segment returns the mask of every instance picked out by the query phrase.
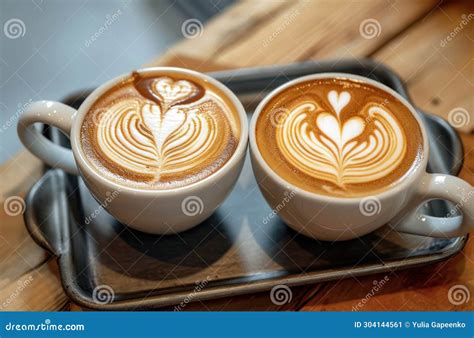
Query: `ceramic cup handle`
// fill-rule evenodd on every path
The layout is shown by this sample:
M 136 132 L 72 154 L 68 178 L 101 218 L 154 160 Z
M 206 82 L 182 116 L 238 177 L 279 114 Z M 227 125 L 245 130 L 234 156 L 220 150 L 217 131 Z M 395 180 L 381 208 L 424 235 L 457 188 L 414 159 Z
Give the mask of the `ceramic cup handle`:
M 394 220 L 389 224 L 398 231 L 419 235 L 434 237 L 441 237 L 445 238 L 462 236 L 474 230 L 474 189 L 469 183 L 457 177 L 448 175 L 438 174 L 425 174 L 420 183 L 414 205 L 402 219 Z M 429 216 L 420 212 L 419 208 L 420 204 L 434 199 L 443 199 L 452 202 L 454 205 L 447 213 L 444 217 L 439 217 Z M 463 215 L 458 215 L 459 210 Z
M 25 147 L 36 156 L 52 167 L 60 168 L 71 174 L 78 174 L 78 172 L 73 155 L 71 150 L 56 144 L 47 139 L 34 124 L 37 123 L 42 123 L 59 128 L 63 133 L 69 137 L 73 120 L 77 111 L 70 107 L 61 103 L 52 101 L 38 101 L 29 105 L 20 118 L 17 129 L 19 137 Z

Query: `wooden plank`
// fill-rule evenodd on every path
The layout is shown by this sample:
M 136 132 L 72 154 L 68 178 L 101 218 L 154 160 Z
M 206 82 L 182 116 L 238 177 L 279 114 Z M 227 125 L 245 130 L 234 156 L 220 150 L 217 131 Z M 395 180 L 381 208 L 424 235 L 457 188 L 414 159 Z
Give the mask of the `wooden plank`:
M 26 192 L 33 183 L 37 181 L 42 174 L 43 163 L 29 152 L 24 149 L 0 166 L 0 175 L 2 178 L 2 183 L 0 187 L 0 201 L 3 201 L 10 196 L 21 194 Z
M 316 58 L 365 56 L 370 54 L 406 27 L 431 10 L 436 4 L 435 0 L 414 1 L 407 0 L 399 1 L 389 6 L 385 0 L 367 1 L 301 1 L 268 1 L 264 2 L 246 1 L 239 2 L 226 12 L 205 25 L 201 35 L 192 39 L 185 39 L 165 54 L 148 65 L 159 65 L 168 64 L 185 66 L 186 62 L 178 62 L 179 58 L 199 60 L 204 66 L 208 61 L 218 65 L 218 69 L 285 63 Z M 375 20 L 380 27 L 380 34 L 373 38 L 368 39 L 361 35 L 360 28 L 363 20 Z
M 416 311 L 429 309 L 433 311 L 464 311 L 473 309 L 472 301 L 458 304 L 450 300 L 450 289 L 459 286 L 466 287 L 471 293 L 474 288 L 474 275 L 472 267 L 473 263 L 472 256 L 474 249 L 472 237 L 464 251 L 460 254 L 446 261 L 420 268 L 386 274 L 380 274 L 371 276 L 352 278 L 335 282 L 325 283 L 323 287 L 301 310 L 308 311 Z M 387 276 L 388 282 L 380 283 Z M 375 284 L 380 287 L 374 288 Z
M 467 181 L 474 186 L 474 134 L 461 133 L 460 134 L 464 149 L 464 159 L 462 168 L 459 177 Z
M 165 58 L 158 60 L 152 61 L 154 62 L 148 66 L 165 66 L 186 68 L 191 69 L 202 72 L 207 72 L 223 70 L 235 68 L 235 66 L 231 65 L 223 64 L 214 62 L 211 60 L 204 62 L 200 59 L 198 59 L 185 55 L 172 54 L 174 55 L 169 55 Z
M 293 2 L 292 6 L 286 9 L 266 24 L 238 41 L 234 46 L 216 55 L 215 61 L 223 63 L 230 63 L 243 67 L 270 64 L 280 64 L 310 59 L 331 58 L 347 58 L 357 56 L 365 56 L 370 54 L 416 20 L 432 9 L 436 2 L 427 0 L 423 1 L 413 1 L 405 0 L 390 4 L 383 0 L 374 1 L 305 1 Z M 360 31 L 361 26 L 367 28 L 363 36 Z M 375 30 L 371 32 L 371 25 Z
M 453 125 L 465 132 L 474 132 L 474 101 L 472 97 L 474 89 L 474 2 L 470 1 L 462 2 L 448 2 L 412 27 L 384 48 L 374 54 L 376 59 L 388 65 L 397 71 L 407 83 L 411 95 L 416 105 L 428 112 L 441 116 L 448 120 L 451 111 Z
M 21 310 L 36 311 L 50 311 L 62 309 L 69 301 L 62 288 L 59 280 L 57 276 L 57 262 L 52 261 L 47 264 L 43 264 L 38 268 L 26 273 L 13 282 L 3 287 L 0 293 L 0 310 L 15 311 Z
M 24 207 L 24 199 L 27 191 L 31 185 L 41 177 L 42 165 L 40 161 L 25 150 L 19 153 L 0 167 L 0 171 L 2 178 L 2 184 L 0 188 L 0 201 L 2 205 L 0 212 L 0 289 L 5 286 L 13 282 L 29 271 L 33 270 L 45 262 L 47 255 L 30 237 L 24 225 L 23 217 Z M 3 294 L 3 289 L 0 293 L 0 298 Z
M 27 232 L 21 215 L 13 217 L 9 216 L 5 217 L 3 211 L 0 215 L 2 224 L 0 236 L 0 269 L 1 273 L 0 278 L 0 296 L 2 293 L 2 287 L 14 281 L 22 275 L 39 267 L 46 261 L 47 255 L 44 250 L 39 247 L 31 238 Z
M 174 65 L 178 63 L 185 65 L 187 61 L 177 62 L 176 58 L 200 60 L 199 69 L 206 68 L 205 63 L 217 63 L 216 56 L 227 49 L 232 48 L 233 44 L 252 34 L 261 25 L 266 24 L 269 20 L 291 4 L 291 2 L 279 0 L 261 1 L 246 0 L 238 2 L 225 11 L 225 14 L 217 16 L 209 21 L 201 31 L 194 37 L 184 39 L 159 58 L 147 65 L 152 66 L 167 64 Z M 228 68 L 235 68 L 234 62 L 230 62 Z M 194 70 L 197 65 L 192 65 Z

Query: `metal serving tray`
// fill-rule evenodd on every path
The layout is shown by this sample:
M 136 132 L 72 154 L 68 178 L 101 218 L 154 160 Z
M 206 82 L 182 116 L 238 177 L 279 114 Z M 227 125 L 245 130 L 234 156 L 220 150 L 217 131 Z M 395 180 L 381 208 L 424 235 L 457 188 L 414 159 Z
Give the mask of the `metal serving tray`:
M 215 214 L 202 224 L 182 234 L 169 236 L 154 236 L 135 231 L 119 223 L 106 213 L 90 195 L 81 179 L 58 170 L 48 170 L 42 179 L 34 185 L 27 198 L 26 223 L 28 230 L 37 243 L 57 256 L 63 287 L 73 301 L 86 308 L 99 309 L 142 309 L 178 304 L 186 299 L 194 301 L 268 290 L 277 284 L 299 285 L 422 265 L 443 260 L 459 252 L 468 238 L 439 239 L 395 233 L 386 227 L 361 238 L 344 242 L 322 242 L 304 237 L 291 230 L 276 216 L 268 222 L 262 222 L 271 211 L 258 190 L 248 158 L 241 176 L 234 190 Z M 211 75 L 228 85 L 241 99 L 250 112 L 265 93 L 286 81 L 308 74 L 324 72 L 345 72 L 363 75 L 382 82 L 407 97 L 403 84 L 395 74 L 382 65 L 369 60 L 348 60 L 332 62 L 312 62 L 282 66 L 235 70 L 216 73 Z M 462 147 L 457 135 L 443 119 L 420 113 L 430 135 L 431 149 L 428 169 L 433 172 L 457 174 L 462 163 Z M 438 201 L 429 206 L 432 214 L 446 215 L 449 207 L 447 203 Z M 87 94 L 87 90 L 67 99 L 66 103 L 78 107 Z M 56 142 L 65 143 L 65 138 L 56 130 L 50 129 L 48 133 Z M 93 213 L 98 214 L 88 225 L 85 218 Z

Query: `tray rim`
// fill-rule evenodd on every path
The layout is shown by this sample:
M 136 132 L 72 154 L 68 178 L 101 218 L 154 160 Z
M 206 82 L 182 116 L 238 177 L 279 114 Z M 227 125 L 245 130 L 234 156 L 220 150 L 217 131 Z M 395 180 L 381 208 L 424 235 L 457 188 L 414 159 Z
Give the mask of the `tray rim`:
M 421 266 L 445 260 L 459 253 L 464 247 L 467 241 L 468 235 L 456 238 L 444 251 L 432 254 L 403 259 L 404 264 L 400 266 L 400 260 L 390 261 L 383 263 L 366 265 L 344 270 L 338 274 L 329 270 L 323 271 L 313 271 L 305 275 L 293 274 L 247 282 L 237 285 L 221 285 L 204 288 L 193 296 L 192 302 L 266 291 L 275 285 L 284 284 L 290 286 L 297 286 L 320 282 L 324 282 L 349 276 L 359 276 L 380 273 L 395 269 L 400 270 Z M 31 205 L 37 191 L 48 177 L 52 175 L 61 175 L 65 181 L 65 174 L 61 170 L 53 169 L 47 171 L 33 186 L 28 193 L 26 200 L 27 207 L 24 215 L 26 227 L 30 235 L 37 244 L 55 256 L 58 262 L 62 286 L 69 298 L 74 302 L 86 308 L 98 310 L 125 310 L 154 308 L 178 304 L 190 294 L 191 290 L 151 296 L 141 299 L 135 299 L 115 300 L 111 303 L 96 303 L 74 280 L 73 275 L 66 265 L 71 264 L 72 256 L 67 254 L 68 251 L 54 246 L 39 230 L 38 225 L 34 223 Z M 226 77 L 234 77 L 236 72 L 241 72 L 245 77 L 263 70 L 270 72 L 283 67 L 314 66 L 331 62 L 327 61 L 312 62 L 313 61 L 263 67 L 236 69 L 212 73 L 208 73 L 220 80 Z M 377 67 L 392 77 L 397 84 L 400 94 L 411 101 L 402 82 L 396 74 L 384 65 L 368 59 L 356 60 L 364 67 Z M 436 115 L 426 115 L 419 111 L 423 117 L 431 120 L 441 125 L 448 132 L 455 143 L 462 155 L 462 145 L 455 130 L 449 127 L 446 121 Z M 452 174 L 457 175 L 461 169 L 462 161 L 456 161 L 456 165 L 452 169 Z M 357 61 L 349 59 L 340 61 L 347 63 Z
M 393 270 L 402 270 L 435 263 L 449 258 L 459 253 L 465 246 L 468 236 L 461 237 L 457 237 L 444 252 L 402 259 L 404 264 L 400 266 L 400 260 L 389 261 L 385 263 L 366 265 L 340 271 L 336 273 L 332 271 L 312 271 L 305 275 L 293 274 L 277 277 L 247 282 L 242 284 L 229 286 L 223 285 L 204 288 L 193 296 L 192 302 L 266 291 L 277 285 L 284 284 L 291 287 L 346 278 L 350 276 L 360 276 L 380 273 Z M 72 256 L 59 248 L 55 248 L 42 236 L 37 236 L 38 229 L 35 224 L 32 208 L 27 208 L 25 214 L 27 229 L 35 242 L 55 256 L 58 263 L 62 286 L 69 298 L 85 308 L 97 310 L 127 310 L 162 307 L 178 304 L 190 294 L 190 290 L 167 294 L 150 296 L 144 299 L 132 299 L 120 300 L 104 304 L 95 302 L 75 281 L 71 272 L 67 267 L 71 264 Z M 31 205 L 32 200 L 37 192 L 49 177 L 55 175 L 65 179 L 65 173 L 58 169 L 51 169 L 35 184 L 28 195 L 27 205 Z

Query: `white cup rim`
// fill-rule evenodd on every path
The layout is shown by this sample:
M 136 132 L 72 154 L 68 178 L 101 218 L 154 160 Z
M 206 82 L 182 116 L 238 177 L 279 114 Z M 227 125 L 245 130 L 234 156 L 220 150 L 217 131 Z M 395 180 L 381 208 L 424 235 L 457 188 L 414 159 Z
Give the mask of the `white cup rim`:
M 398 193 L 402 192 L 415 182 L 422 173 L 426 172 L 426 168 L 429 154 L 429 145 L 426 131 L 423 123 L 417 111 L 407 99 L 391 88 L 381 83 L 369 78 L 363 76 L 339 72 L 327 72 L 303 76 L 288 82 L 272 90 L 259 104 L 255 110 L 250 123 L 249 134 L 249 142 L 253 157 L 265 171 L 273 179 L 288 190 L 294 191 L 303 196 L 331 203 L 351 204 L 362 200 L 368 197 L 382 200 Z M 423 155 L 421 161 L 416 168 L 408 172 L 411 174 L 402 178 L 387 189 L 377 193 L 354 197 L 329 196 L 306 190 L 296 186 L 287 181 L 277 174 L 266 162 L 260 152 L 256 141 L 255 130 L 257 120 L 262 110 L 271 99 L 284 90 L 296 84 L 310 80 L 324 79 L 325 78 L 335 78 L 348 79 L 357 81 L 367 83 L 387 92 L 396 98 L 409 110 L 416 120 L 421 131 L 423 141 Z
M 223 92 L 235 107 L 239 117 L 240 127 L 240 136 L 238 144 L 234 152 L 225 164 L 212 174 L 196 182 L 183 186 L 167 189 L 151 189 L 128 186 L 114 181 L 101 174 L 90 162 L 86 157 L 79 140 L 80 136 L 80 131 L 84 117 L 94 103 L 107 91 L 122 81 L 132 76 L 132 72 L 127 73 L 114 78 L 103 84 L 93 91 L 80 106 L 73 120 L 70 137 L 71 142 L 71 146 L 76 162 L 80 162 L 79 169 L 87 168 L 86 177 L 91 175 L 97 180 L 108 186 L 113 190 L 126 191 L 134 194 L 165 195 L 179 194 L 185 191 L 189 191 L 190 195 L 194 192 L 199 192 L 204 185 L 211 184 L 228 173 L 233 167 L 239 163 L 239 159 L 245 154 L 248 142 L 248 121 L 245 109 L 240 101 L 234 93 L 222 83 L 208 75 L 195 71 L 183 68 L 175 67 L 149 67 L 135 70 L 133 71 L 142 74 L 158 74 L 162 75 L 171 74 L 182 74 L 198 78 L 213 85 Z

